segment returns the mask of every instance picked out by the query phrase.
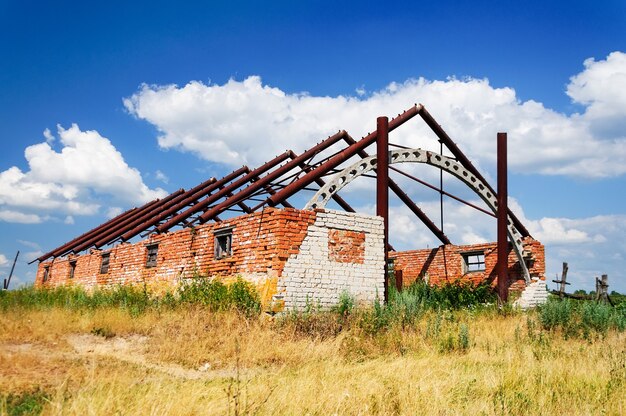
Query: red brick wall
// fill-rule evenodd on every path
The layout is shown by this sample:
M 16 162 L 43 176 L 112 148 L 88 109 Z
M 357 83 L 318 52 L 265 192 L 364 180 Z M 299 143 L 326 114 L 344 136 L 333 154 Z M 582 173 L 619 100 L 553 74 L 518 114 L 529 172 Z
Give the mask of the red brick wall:
M 110 252 L 110 265 L 107 273 L 100 274 L 101 251 L 97 250 L 84 254 L 40 263 L 35 285 L 55 286 L 69 284 L 79 284 L 87 286 L 148 282 L 152 283 L 165 282 L 170 283 L 181 277 L 191 277 L 196 273 L 213 276 L 230 276 L 241 275 L 245 277 L 260 275 L 271 277 L 280 276 L 285 263 L 291 254 L 296 254 L 310 224 L 314 223 L 316 212 L 270 208 L 263 211 L 215 223 L 201 225 L 194 228 L 186 228 L 163 234 L 153 234 L 147 239 L 133 244 L 123 243 L 103 252 Z M 219 259 L 214 259 L 214 231 L 232 227 L 232 256 Z M 158 257 L 156 267 L 146 268 L 147 246 L 158 242 Z M 69 280 L 70 261 L 76 261 L 75 278 Z M 43 283 L 44 270 L 49 266 L 49 278 Z
M 363 264 L 365 252 L 365 233 L 361 232 L 337 229 L 329 229 L 328 234 L 328 238 L 329 260 L 345 263 L 350 263 Z
M 487 281 L 495 285 L 497 273 L 495 268 L 497 261 L 497 243 L 480 244 L 459 246 L 453 245 L 443 245 L 434 249 L 427 249 L 390 253 L 389 258 L 395 258 L 395 269 L 402 271 L 403 285 L 408 285 L 419 279 L 428 278 L 428 282 L 435 285 L 454 282 L 459 280 L 476 284 Z M 532 254 L 532 260 L 529 269 L 531 276 L 537 276 L 543 279 L 545 272 L 545 254 L 543 245 L 535 240 L 528 238 L 524 240 L 524 249 Z M 522 289 L 525 285 L 517 257 L 513 251 L 509 249 L 508 261 L 509 275 L 509 283 L 513 290 Z M 484 252 L 485 270 L 481 271 L 465 272 L 463 254 L 472 252 Z

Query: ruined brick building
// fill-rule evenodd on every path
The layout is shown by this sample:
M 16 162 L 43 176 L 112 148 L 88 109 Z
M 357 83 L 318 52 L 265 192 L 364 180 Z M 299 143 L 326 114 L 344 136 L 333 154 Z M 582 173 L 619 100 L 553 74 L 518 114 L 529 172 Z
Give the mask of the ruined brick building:
M 335 304 L 344 290 L 365 303 L 384 297 L 387 266 L 405 286 L 420 278 L 434 284 L 459 280 L 477 283 L 497 281 L 498 248 L 496 243 L 462 246 L 453 245 L 445 235 L 385 172 L 400 163 L 426 163 L 464 181 L 485 203 L 488 209 L 476 208 L 493 216 L 498 212 L 497 194 L 443 131 L 422 105 L 416 105 L 390 121 L 383 132 L 381 128 L 356 142 L 343 130 L 299 155 L 289 150 L 252 171 L 246 165 L 220 179 L 213 178 L 187 191 L 181 189 L 164 198 L 130 210 L 40 257 L 36 286 L 52 286 L 74 284 L 89 287 L 139 283 L 168 289 L 186 279 L 202 276 L 230 279 L 239 276 L 257 285 L 266 309 L 303 308 L 309 301 L 326 307 Z M 506 289 L 522 291 L 545 278 L 544 246 L 532 238 L 512 212 L 501 210 L 508 235 L 506 246 Z M 387 240 L 386 190 L 391 190 L 442 243 L 438 248 L 394 252 Z M 386 134 L 417 115 L 421 116 L 456 158 L 418 149 L 390 150 Z M 376 173 L 378 216 L 357 213 L 338 193 L 354 179 L 372 173 Z M 287 199 L 315 185 L 318 190 L 302 210 L 293 208 Z M 374 142 L 385 157 L 369 156 L 364 150 Z M 327 203 L 334 203 L 338 209 L 326 208 Z M 232 210 L 240 214 L 226 218 Z M 338 148 L 341 141 L 345 142 L 345 148 Z

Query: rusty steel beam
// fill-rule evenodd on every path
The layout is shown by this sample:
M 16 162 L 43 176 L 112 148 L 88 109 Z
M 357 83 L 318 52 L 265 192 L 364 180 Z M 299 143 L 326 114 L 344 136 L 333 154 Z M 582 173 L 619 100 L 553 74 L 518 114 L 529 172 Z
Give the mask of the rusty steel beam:
M 111 226 L 123 220 L 134 213 L 139 209 L 144 209 L 142 208 L 149 204 L 157 201 L 153 200 L 146 204 L 140 208 L 135 207 L 122 213 L 115 217 L 109 220 L 97 227 L 79 236 L 47 253 L 46 253 L 32 261 L 28 263 L 31 264 L 36 261 L 43 261 L 52 256 L 56 252 L 62 251 L 75 244 L 79 244 L 91 235 L 98 232 L 106 227 Z
M 236 178 L 249 171 L 246 165 L 232 172 L 219 180 L 212 178 L 205 182 L 193 188 L 171 201 L 167 206 L 163 206 L 158 214 L 150 213 L 153 215 L 144 216 L 141 221 L 136 223 L 131 229 L 131 227 L 120 237 L 124 242 L 139 234 L 173 214 L 195 201 Z
M 471 162 L 443 129 L 422 105 L 419 114 L 426 123 L 459 162 L 487 186 L 492 193 L 497 196 L 495 191 L 487 181 L 474 166 Z M 524 237 L 530 236 L 529 231 L 521 222 L 509 208 L 508 213 L 516 227 Z
M 497 198 L 497 263 L 497 282 L 498 294 L 501 302 L 506 303 L 508 299 L 508 264 L 507 215 L 508 211 L 507 204 L 508 189 L 507 184 L 507 133 L 497 133 L 497 185 L 498 189 Z
M 86 242 L 92 242 L 96 240 L 101 235 L 105 233 L 111 227 L 115 227 L 128 221 L 138 217 L 148 210 L 153 206 L 157 204 L 161 200 L 157 199 L 146 204 L 132 213 L 131 215 L 125 216 L 123 220 L 110 225 L 110 226 L 105 228 L 101 228 L 98 232 L 92 233 L 74 244 L 70 246 L 57 249 L 53 254 L 54 258 L 64 254 L 71 252 L 75 253 L 81 251 L 76 249 L 82 246 Z
M 388 193 L 389 189 L 388 185 L 389 163 L 389 148 L 388 144 L 389 126 L 389 122 L 388 117 L 377 117 L 376 141 L 377 153 L 376 198 L 376 214 L 383 218 L 383 222 L 384 230 L 383 234 L 384 254 L 384 300 L 386 304 L 389 300 L 388 287 L 388 250 L 387 250 L 389 239 L 389 197 Z
M 121 224 L 123 224 L 130 220 L 139 216 L 151 208 L 159 202 L 159 198 L 149 202 L 136 210 L 130 215 L 126 215 L 122 221 L 118 221 L 106 227 L 97 227 L 100 229 L 96 232 L 90 233 L 83 238 L 71 245 L 62 246 L 55 250 L 52 254 L 55 258 L 70 252 L 76 253 L 79 252 L 78 248 L 87 242 L 92 243 L 102 235 L 111 227 L 116 227 Z
M 276 191 L 269 185 L 265 185 L 267 186 L 264 186 L 265 191 L 270 195 L 272 195 L 276 193 Z M 282 201 L 281 205 L 282 205 L 286 208 L 295 208 L 289 202 L 285 200 L 286 201 Z M 251 212 L 253 212 L 257 210 L 257 207 L 253 207 L 255 208 L 250 208 Z M 232 196 L 232 194 L 231 194 L 228 196 Z
M 122 241 L 126 241 L 132 238 L 136 235 L 146 230 L 151 226 L 167 215 L 166 212 L 169 212 L 177 207 L 183 199 L 198 198 L 204 194 L 210 192 L 212 186 L 217 180 L 213 177 L 197 186 L 187 191 L 186 191 L 164 204 L 154 208 L 129 224 L 125 228 L 126 231 L 119 237 Z
M 233 182 L 224 188 L 195 205 L 184 211 L 157 227 L 157 232 L 164 232 L 171 228 L 180 222 L 186 219 L 195 213 L 201 211 L 228 194 L 239 188 L 247 183 L 250 183 L 244 190 L 251 188 L 258 189 L 257 185 L 262 181 L 251 183 L 254 178 L 267 171 L 286 160 L 289 156 L 288 151 L 267 162 L 258 168 L 251 171 L 241 178 Z M 229 201 L 236 197 L 242 191 L 239 191 L 225 201 Z M 232 202 L 227 208 L 243 200 L 243 198 Z M 202 222 L 201 218 L 207 213 L 203 213 L 198 219 Z
M 389 187 L 396 195 L 427 227 L 443 244 L 452 244 L 448 238 L 432 221 L 412 200 L 401 188 L 396 182 L 389 178 L 388 181 Z M 364 149 L 356 153 L 362 158 L 366 158 L 370 156 Z M 357 142 L 351 137 L 349 137 L 344 140 L 350 145 L 351 145 Z M 391 166 L 388 168 L 403 174 L 404 173 Z
M 325 162 L 290 184 L 274 195 L 268 198 L 267 204 L 271 206 L 275 206 L 285 199 L 291 196 L 303 188 L 314 182 L 316 178 L 320 178 L 330 171 L 356 154 L 360 150 L 364 149 L 376 141 L 376 132 L 367 135 L 353 145 L 345 149 Z M 389 132 L 398 127 L 418 114 L 421 105 L 415 105 L 389 122 Z
M 71 251 L 76 253 L 92 246 L 100 247 L 113 241 L 129 229 L 129 225 L 135 224 L 138 219 L 144 216 L 144 214 L 151 212 L 156 208 L 164 205 L 178 196 L 184 193 L 184 189 L 179 189 L 179 190 L 158 201 L 153 205 L 135 215 L 116 225 L 108 228 L 98 235 L 73 248 Z
M 343 138 L 346 133 L 345 131 L 340 131 L 334 135 L 329 137 L 291 160 L 275 170 L 269 173 L 249 186 L 234 194 L 234 196 L 228 199 L 200 216 L 200 222 L 205 222 L 211 220 L 214 216 L 218 215 L 226 209 L 234 204 L 247 198 L 259 189 L 288 172 L 298 165 L 314 155 L 324 150 Z M 271 206 L 275 206 L 284 201 L 291 195 L 281 197 L 279 202 Z M 271 196 L 267 199 L 269 200 L 284 191 L 284 189 Z M 286 151 L 287 157 L 295 155 L 292 151 Z

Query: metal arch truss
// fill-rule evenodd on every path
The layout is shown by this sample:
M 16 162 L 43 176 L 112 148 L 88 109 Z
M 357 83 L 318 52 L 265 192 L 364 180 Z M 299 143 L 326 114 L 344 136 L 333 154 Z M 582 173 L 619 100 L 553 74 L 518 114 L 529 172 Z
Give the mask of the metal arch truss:
M 495 214 L 497 210 L 497 198 L 489 189 L 487 185 L 459 163 L 452 159 L 442 155 L 421 149 L 413 149 L 389 150 L 389 164 L 404 163 L 424 163 L 441 169 L 458 178 L 474 191 L 489 207 Z M 377 156 L 373 155 L 363 159 L 346 168 L 337 174 L 321 188 L 306 204 L 305 209 L 324 208 L 332 197 L 356 178 L 375 169 L 377 162 Z M 507 223 L 508 235 L 520 264 L 526 284 L 530 284 L 530 275 L 523 256 L 523 241 L 520 233 L 513 223 L 511 216 L 507 214 Z

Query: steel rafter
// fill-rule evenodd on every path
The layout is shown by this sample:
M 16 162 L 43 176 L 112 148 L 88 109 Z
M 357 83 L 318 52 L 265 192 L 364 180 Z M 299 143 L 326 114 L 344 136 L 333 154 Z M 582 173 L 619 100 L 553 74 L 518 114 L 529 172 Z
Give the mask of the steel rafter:
M 225 199 L 228 201 L 233 199 L 241 192 L 247 190 L 256 190 L 263 186 L 262 180 L 250 184 L 252 179 L 268 171 L 286 160 L 289 156 L 289 152 L 284 153 L 267 162 L 260 167 L 251 171 L 241 178 L 234 182 L 207 198 L 170 219 L 165 223 L 157 227 L 157 232 L 165 232 L 190 216 L 208 207 L 213 203 L 249 182 L 250 183 L 246 188 L 236 193 L 232 197 Z M 245 200 L 245 197 L 228 204 L 227 208 L 237 203 Z M 203 214 L 198 218 L 203 218 Z
M 197 201 L 201 198 L 209 194 L 215 190 L 249 171 L 248 166 L 243 166 L 218 180 L 213 179 L 205 182 L 193 188 L 171 201 L 171 203 L 161 211 L 146 218 L 139 224 L 135 224 L 134 228 L 130 228 L 120 236 L 122 240 L 126 241 L 141 233 L 154 225 L 159 223 L 183 208 Z
M 377 136 L 376 132 L 369 134 L 354 144 L 334 156 L 323 164 L 310 171 L 303 176 L 272 196 L 268 198 L 267 203 L 270 206 L 276 206 L 283 200 L 291 196 L 317 179 L 321 177 L 330 170 L 338 166 L 355 155 L 359 150 L 363 150 L 370 145 L 375 142 Z M 389 122 L 389 132 L 390 132 L 415 116 L 422 107 L 421 104 L 412 107 Z
M 236 193 L 233 197 L 229 198 L 220 204 L 201 215 L 199 221 L 203 223 L 212 219 L 226 209 L 239 201 L 244 200 L 251 195 L 257 190 L 270 183 L 296 167 L 302 162 L 308 159 L 313 155 L 329 147 L 344 137 L 346 131 L 341 131 L 329 137 L 272 172 L 269 173 L 256 182 Z M 281 198 L 274 206 L 287 199 L 290 195 Z M 284 189 L 271 196 L 268 199 L 274 198 L 279 194 L 284 191 Z M 289 151 L 284 153 L 289 157 Z
M 162 199 L 158 200 L 157 203 L 142 212 L 138 213 L 138 215 L 132 218 L 130 218 L 114 227 L 109 228 L 105 231 L 101 233 L 77 247 L 72 248 L 72 252 L 76 253 L 91 247 L 94 246 L 98 248 L 103 246 L 115 240 L 125 232 L 131 224 L 133 224 L 146 213 L 153 212 L 154 209 L 164 205 L 171 200 L 184 193 L 184 189 L 179 189 L 179 190 Z

